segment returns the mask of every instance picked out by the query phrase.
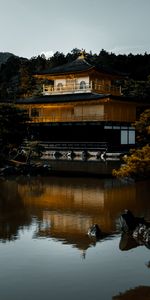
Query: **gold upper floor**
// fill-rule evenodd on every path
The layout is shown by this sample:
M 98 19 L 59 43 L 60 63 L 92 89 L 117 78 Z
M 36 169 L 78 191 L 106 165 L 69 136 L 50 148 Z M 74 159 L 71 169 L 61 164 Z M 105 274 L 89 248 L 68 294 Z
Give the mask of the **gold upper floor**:
M 64 94 L 81 93 L 85 93 L 94 92 L 102 94 L 108 94 L 115 95 L 117 96 L 122 95 L 121 86 L 118 87 L 114 85 L 106 84 L 103 82 L 92 81 L 89 83 L 88 83 L 84 81 L 79 82 L 81 83 L 77 83 L 75 82 L 71 84 L 66 84 L 58 83 L 57 85 L 51 84 L 43 84 L 43 95 L 55 95 Z

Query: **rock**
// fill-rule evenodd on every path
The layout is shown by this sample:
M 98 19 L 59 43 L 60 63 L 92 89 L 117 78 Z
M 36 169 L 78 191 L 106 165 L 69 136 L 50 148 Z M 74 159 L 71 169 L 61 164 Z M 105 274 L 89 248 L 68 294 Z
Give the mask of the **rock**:
M 125 212 L 121 215 L 119 219 L 120 223 L 120 228 L 122 232 L 125 232 L 135 239 L 138 245 L 144 245 L 149 248 L 150 248 L 150 223 L 146 221 L 145 221 L 143 217 L 135 217 L 129 210 L 125 210 Z
M 138 225 L 143 224 L 144 226 L 145 222 L 145 221 L 143 217 L 135 217 L 131 211 L 126 209 L 122 215 L 120 216 L 119 221 L 120 229 L 125 232 L 129 231 L 133 231 Z
M 93 237 L 98 238 L 102 236 L 102 232 L 98 225 L 96 224 L 95 224 L 91 226 L 88 231 L 88 235 L 91 237 Z

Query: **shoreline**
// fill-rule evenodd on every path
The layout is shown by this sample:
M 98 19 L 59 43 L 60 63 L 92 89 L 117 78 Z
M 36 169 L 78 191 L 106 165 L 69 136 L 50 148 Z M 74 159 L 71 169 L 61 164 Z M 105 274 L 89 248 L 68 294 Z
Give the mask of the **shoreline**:
M 113 177 L 112 172 L 113 169 L 116 169 L 120 167 L 121 163 L 120 161 L 104 161 L 106 162 L 98 161 L 84 161 L 64 160 L 38 160 L 33 161 L 29 164 L 19 164 L 18 166 L 17 162 L 12 164 L 7 165 L 3 168 L 1 168 L 0 177 L 7 176 L 21 175 L 40 176 L 46 175 L 51 176 L 70 176 L 79 177 L 84 176 L 88 177 L 92 176 L 97 177 L 101 177 L 105 178 L 107 177 L 111 178 Z

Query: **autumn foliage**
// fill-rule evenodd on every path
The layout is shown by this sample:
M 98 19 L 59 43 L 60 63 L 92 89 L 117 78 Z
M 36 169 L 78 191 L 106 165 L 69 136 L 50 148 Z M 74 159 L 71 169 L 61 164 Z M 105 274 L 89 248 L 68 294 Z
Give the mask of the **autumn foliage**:
M 150 177 L 150 109 L 146 109 L 141 115 L 139 120 L 134 123 L 137 132 L 138 148 L 136 149 L 132 149 L 129 154 L 130 155 L 125 155 L 123 158 L 123 163 L 120 169 L 119 170 L 115 170 L 113 171 L 113 175 L 120 178 L 129 177 L 131 177 L 137 179 L 146 178 Z

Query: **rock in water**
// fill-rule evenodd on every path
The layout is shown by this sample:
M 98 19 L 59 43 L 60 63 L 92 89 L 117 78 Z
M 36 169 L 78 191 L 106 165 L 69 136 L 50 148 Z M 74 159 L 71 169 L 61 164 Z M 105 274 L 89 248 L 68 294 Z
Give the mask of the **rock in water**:
M 99 238 L 102 234 L 101 230 L 97 224 L 95 224 L 91 226 L 88 231 L 88 235 L 91 237 Z

